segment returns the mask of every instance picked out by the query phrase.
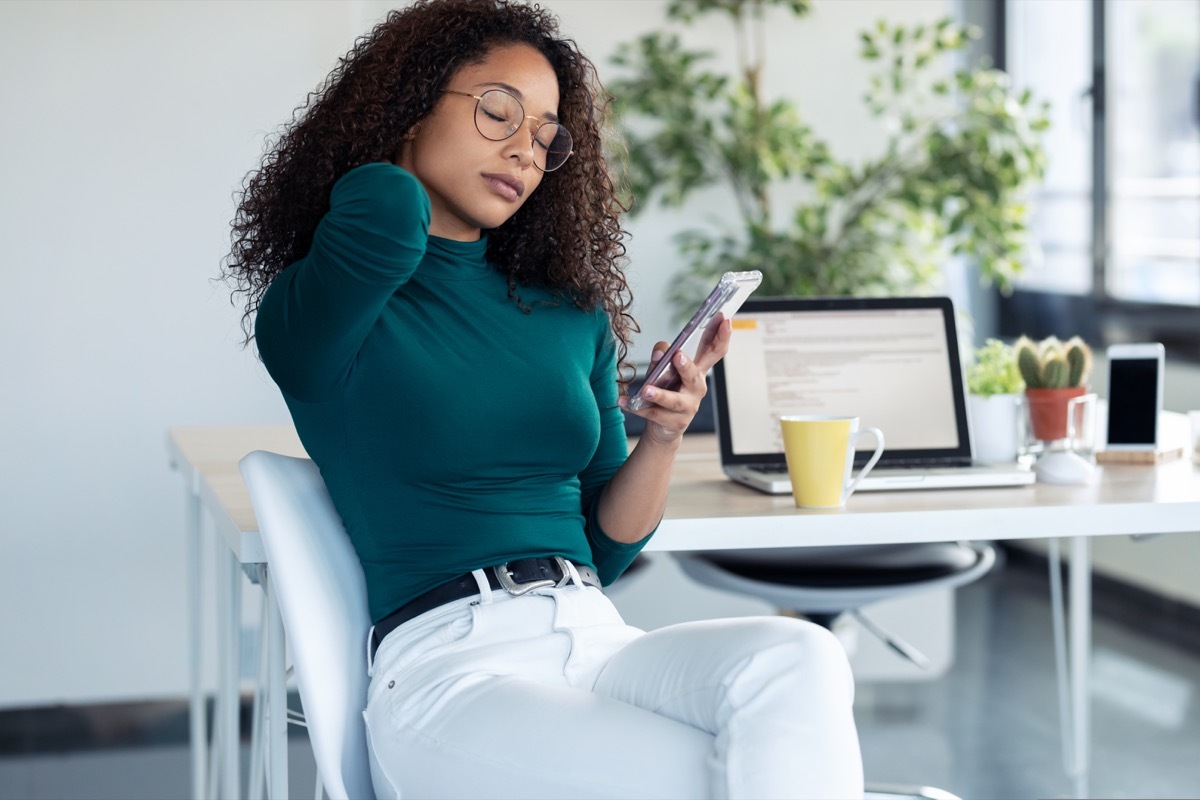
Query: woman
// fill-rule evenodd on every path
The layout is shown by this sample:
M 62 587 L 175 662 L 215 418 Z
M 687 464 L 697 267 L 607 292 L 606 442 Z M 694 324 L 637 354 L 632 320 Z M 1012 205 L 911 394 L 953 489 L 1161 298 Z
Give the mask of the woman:
M 648 540 L 663 512 L 672 460 L 705 391 L 704 374 L 728 349 L 729 323 L 693 362 L 678 356 L 679 391 L 647 390 L 646 432 L 627 454 L 618 377 L 632 329 L 616 200 L 604 160 L 594 68 L 544 10 L 499 0 L 419 0 L 360 39 L 248 181 L 236 220 L 228 269 L 245 293 L 261 357 L 283 393 L 305 447 L 318 465 L 363 565 L 374 626 L 368 648 L 372 680 L 365 714 L 380 797 L 850 797 L 861 792 L 861 770 L 852 714 L 852 680 L 837 640 L 816 626 L 790 619 L 711 621 L 644 633 L 625 625 L 598 587 L 617 578 Z

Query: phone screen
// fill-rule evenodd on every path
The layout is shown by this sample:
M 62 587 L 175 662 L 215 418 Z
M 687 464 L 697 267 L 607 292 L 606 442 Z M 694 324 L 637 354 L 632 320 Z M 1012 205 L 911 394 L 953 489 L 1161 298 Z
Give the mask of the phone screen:
M 1109 365 L 1109 388 L 1107 440 L 1109 444 L 1118 445 L 1155 444 L 1158 407 L 1157 389 L 1159 361 L 1155 358 L 1112 358 Z

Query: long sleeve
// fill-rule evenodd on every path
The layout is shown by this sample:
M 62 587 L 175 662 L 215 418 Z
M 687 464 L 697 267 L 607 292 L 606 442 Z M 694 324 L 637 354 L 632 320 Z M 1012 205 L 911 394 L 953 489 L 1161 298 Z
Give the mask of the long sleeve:
M 604 585 L 611 584 L 630 564 L 648 541 L 653 532 L 636 543 L 623 543 L 612 539 L 601 527 L 598 520 L 598 503 L 605 487 L 629 455 L 623 413 L 617 405 L 616 354 L 607 325 L 603 328 L 606 339 L 601 346 L 592 380 L 592 387 L 600 412 L 600 440 L 596 451 L 587 467 L 580 475 L 582 505 L 585 517 L 585 531 L 592 553 L 594 563 Z
M 358 352 L 391 295 L 410 278 L 426 251 L 430 218 L 429 197 L 417 179 L 403 169 L 388 163 L 372 163 L 355 168 L 338 180 L 331 193 L 331 207 L 317 228 L 309 254 L 279 274 L 263 297 L 256 321 L 256 342 L 272 379 L 287 393 L 304 402 L 319 402 L 335 396 L 352 370 Z

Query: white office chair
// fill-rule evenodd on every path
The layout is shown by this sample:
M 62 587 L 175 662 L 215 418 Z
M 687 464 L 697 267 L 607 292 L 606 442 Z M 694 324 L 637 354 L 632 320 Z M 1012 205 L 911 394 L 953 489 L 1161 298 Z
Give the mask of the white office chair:
M 366 672 L 365 640 L 370 624 L 365 583 L 359 562 L 316 466 L 309 460 L 256 450 L 243 458 L 239 465 L 254 507 L 269 564 L 269 578 L 278 601 L 320 780 L 331 799 L 375 800 L 363 715 L 369 681 Z M 868 786 L 867 798 L 957 800 L 953 795 L 925 787 Z
M 320 781 L 332 799 L 374 800 L 365 725 L 362 715 L 367 695 L 366 638 L 370 625 L 365 582 L 361 565 L 313 461 L 256 450 L 242 458 L 239 467 L 247 485 L 268 559 L 269 580 L 278 601 Z

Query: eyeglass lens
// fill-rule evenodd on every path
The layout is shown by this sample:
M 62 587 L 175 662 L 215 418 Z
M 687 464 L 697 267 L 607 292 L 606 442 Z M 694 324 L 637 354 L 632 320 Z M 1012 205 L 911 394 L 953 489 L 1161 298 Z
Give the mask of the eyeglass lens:
M 519 130 L 526 118 L 524 107 L 516 98 L 502 90 L 489 90 L 482 95 L 477 105 L 475 116 L 476 127 L 483 136 L 494 141 L 507 139 Z M 570 132 L 560 124 L 543 121 L 537 128 L 533 136 L 535 164 L 545 171 L 553 171 L 564 164 L 572 151 L 573 141 Z

